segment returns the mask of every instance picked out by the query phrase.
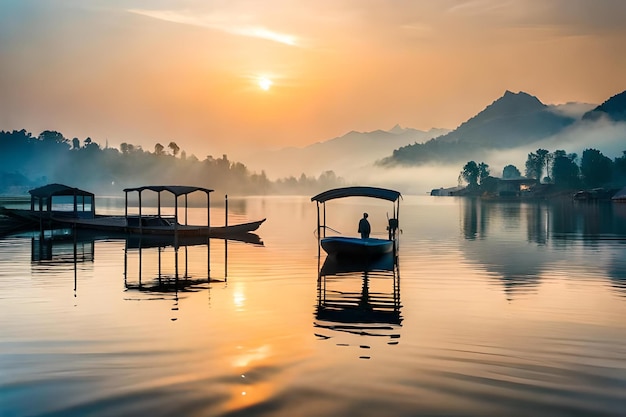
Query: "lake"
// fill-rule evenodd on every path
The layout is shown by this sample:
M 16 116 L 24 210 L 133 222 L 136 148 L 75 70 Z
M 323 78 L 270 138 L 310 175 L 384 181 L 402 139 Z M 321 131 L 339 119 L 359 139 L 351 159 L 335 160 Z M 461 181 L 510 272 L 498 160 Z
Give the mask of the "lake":
M 31 232 L 0 239 L 0 416 L 438 416 L 626 416 L 626 205 L 473 200 L 453 197 L 405 196 L 400 205 L 400 245 L 397 268 L 335 274 L 318 251 L 315 204 L 307 197 L 255 197 L 230 199 L 229 222 L 268 218 L 257 232 L 263 244 L 211 239 L 209 243 L 175 248 L 104 236 L 69 235 L 52 240 Z M 354 236 L 363 211 L 368 211 L 374 237 L 384 236 L 390 205 L 385 201 L 358 198 L 327 202 L 327 225 L 340 233 Z M 97 201 L 98 210 L 116 212 L 120 201 Z M 211 222 L 223 223 L 224 207 L 213 207 Z M 205 218 L 204 209 L 190 209 L 190 219 Z

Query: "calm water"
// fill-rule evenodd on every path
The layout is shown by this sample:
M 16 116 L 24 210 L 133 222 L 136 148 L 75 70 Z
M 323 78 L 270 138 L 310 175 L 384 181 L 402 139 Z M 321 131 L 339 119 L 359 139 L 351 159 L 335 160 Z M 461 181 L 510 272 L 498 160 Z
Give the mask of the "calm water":
M 158 248 L 121 239 L 71 237 L 50 242 L 28 234 L 0 239 L 0 416 L 392 416 L 449 415 L 472 416 L 626 416 L 626 206 L 484 202 L 461 199 L 406 196 L 400 208 L 401 239 L 398 268 L 390 271 L 331 274 L 324 267 L 325 255 L 318 259 L 315 204 L 306 197 L 272 197 L 231 200 L 229 221 L 269 219 L 258 231 L 263 245 L 212 239 L 209 245 Z M 368 210 L 374 234 L 384 235 L 389 204 L 360 198 L 327 203 L 327 226 L 353 236 L 362 212 Z M 214 207 L 211 218 L 217 225 L 225 213 Z M 193 208 L 189 218 L 203 218 L 204 212 Z M 178 277 L 178 290 L 171 284 Z

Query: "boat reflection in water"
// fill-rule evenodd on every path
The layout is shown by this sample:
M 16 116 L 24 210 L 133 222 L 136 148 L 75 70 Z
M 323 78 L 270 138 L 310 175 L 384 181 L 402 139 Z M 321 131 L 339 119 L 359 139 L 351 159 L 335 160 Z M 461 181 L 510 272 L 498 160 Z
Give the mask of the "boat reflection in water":
M 94 260 L 94 239 L 88 239 L 86 240 L 74 234 L 62 234 L 46 235 L 43 233 L 39 233 L 31 237 L 31 261 L 34 263 L 57 264 L 78 263 Z
M 228 238 L 211 238 L 204 236 L 167 236 L 107 234 L 79 229 L 63 229 L 34 233 L 31 238 L 31 263 L 38 268 L 73 266 L 74 272 L 74 296 L 76 297 L 79 264 L 88 262 L 93 266 L 95 255 L 95 246 L 99 243 L 105 245 L 109 242 L 124 243 L 124 286 L 126 291 L 136 291 L 153 295 L 140 300 L 153 299 L 164 299 L 166 293 L 173 294 L 177 304 L 179 292 L 190 292 L 208 288 L 210 282 L 225 282 L 227 279 L 228 241 L 234 241 L 257 245 L 264 245 L 258 234 L 244 233 Z M 211 250 L 223 252 L 223 273 L 220 269 L 217 277 L 211 275 Z
M 126 291 L 134 291 L 145 294 L 151 294 L 147 297 L 131 298 L 135 300 L 164 300 L 168 294 L 173 295 L 174 303 L 172 310 L 178 310 L 179 293 L 188 293 L 210 288 L 210 284 L 214 282 L 227 282 L 228 246 L 229 240 L 258 245 L 264 245 L 257 234 L 245 233 L 228 239 L 210 238 L 205 236 L 173 237 L 162 236 L 158 237 L 145 235 L 129 237 L 126 241 L 124 253 L 124 285 Z M 211 265 L 211 251 L 223 242 L 223 275 L 217 277 L 212 276 Z
M 31 236 L 31 263 L 39 267 L 62 266 L 73 265 L 74 281 L 74 297 L 76 297 L 77 286 L 78 266 L 81 263 L 93 263 L 95 251 L 95 240 L 92 235 L 85 236 L 74 233 L 68 229 L 46 234 L 42 231 Z
M 336 339 L 346 335 L 348 342 L 336 341 L 337 346 L 356 346 L 360 349 L 371 349 L 371 344 L 385 341 L 387 345 L 398 345 L 403 319 L 401 313 L 399 266 L 396 255 L 389 253 L 370 261 L 361 259 L 339 258 L 328 256 L 319 270 L 318 281 L 318 297 L 315 315 L 316 336 L 323 340 Z M 369 360 L 370 355 L 360 354 L 360 358 Z

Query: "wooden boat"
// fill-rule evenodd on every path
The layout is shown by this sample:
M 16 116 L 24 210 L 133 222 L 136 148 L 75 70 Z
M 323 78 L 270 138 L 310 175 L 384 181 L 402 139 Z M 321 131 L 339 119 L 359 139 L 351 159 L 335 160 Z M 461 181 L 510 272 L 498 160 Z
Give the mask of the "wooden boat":
M 33 189 L 29 191 L 30 197 L 30 209 L 20 209 L 0 207 L 0 214 L 17 221 L 28 223 L 38 223 L 42 220 L 50 220 L 53 215 L 71 216 L 77 218 L 95 218 L 95 197 L 93 193 L 64 185 L 55 183 Z
M 174 219 L 169 219 L 164 217 L 152 216 L 111 216 L 97 217 L 93 219 L 81 219 L 69 217 L 53 216 L 52 219 L 54 222 L 76 228 L 127 233 L 132 234 L 168 236 L 176 234 L 180 236 L 195 236 L 224 237 L 248 233 L 257 230 L 266 219 L 251 222 L 225 226 L 212 227 L 180 224 Z
M 397 232 L 399 225 L 399 200 L 401 196 L 400 192 L 384 188 L 360 186 L 331 189 L 310 198 L 317 203 L 317 213 L 318 235 L 321 247 L 330 255 L 342 257 L 363 258 L 374 258 L 392 252 L 398 248 Z M 393 202 L 393 215 L 388 222 L 388 239 L 335 236 L 326 237 L 325 203 L 330 200 L 348 197 L 368 197 L 387 200 Z M 323 206 L 324 219 L 320 220 L 320 202 Z
M 31 197 L 31 210 L 2 208 L 0 213 L 15 220 L 36 226 L 65 227 L 131 234 L 170 236 L 202 236 L 227 238 L 232 236 L 245 234 L 257 230 L 266 219 L 238 224 L 219 226 L 210 226 L 210 194 L 213 190 L 201 187 L 189 186 L 147 186 L 125 189 L 125 212 L 124 216 L 95 215 L 95 197 L 93 193 L 60 184 L 50 184 L 30 191 Z M 196 192 L 204 192 L 207 198 L 207 225 L 187 225 L 188 195 Z M 145 190 L 157 193 L 157 215 L 145 215 L 142 211 L 142 194 Z M 161 215 L 161 192 L 168 192 L 174 196 L 175 207 L 173 216 Z M 138 192 L 138 215 L 129 215 L 128 193 Z M 180 223 L 178 214 L 179 210 L 178 203 L 179 197 L 184 197 L 184 223 Z M 61 203 L 54 201 L 62 198 L 66 199 Z
M 329 254 L 339 254 L 344 256 L 357 257 L 365 257 L 367 258 L 380 256 L 393 251 L 394 244 L 393 240 L 374 238 L 368 238 L 364 239 L 355 237 L 334 236 L 321 239 L 321 247 Z

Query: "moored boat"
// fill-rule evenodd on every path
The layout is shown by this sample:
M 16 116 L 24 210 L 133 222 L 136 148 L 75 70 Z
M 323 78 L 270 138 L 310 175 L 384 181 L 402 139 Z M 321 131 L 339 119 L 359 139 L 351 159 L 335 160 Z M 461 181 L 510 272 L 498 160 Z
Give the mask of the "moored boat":
M 144 216 L 140 217 L 136 216 L 105 216 L 92 219 L 79 219 L 70 217 L 54 216 L 50 219 L 57 223 L 77 228 L 84 229 L 118 232 L 130 234 L 157 235 L 199 236 L 220 237 L 247 233 L 257 230 L 266 219 L 251 222 L 225 226 L 216 226 L 188 225 L 178 223 L 177 220 L 154 216 Z
M 54 216 L 66 216 L 76 218 L 92 218 L 96 217 L 95 210 L 95 195 L 90 192 L 61 184 L 55 183 L 29 190 L 30 198 L 30 209 L 24 209 L 0 207 L 0 214 L 15 220 L 27 223 L 38 223 L 44 220 L 50 220 Z
M 130 234 L 172 236 L 191 236 L 226 237 L 244 234 L 257 230 L 266 219 L 237 224 L 218 226 L 210 226 L 210 194 L 213 190 L 201 187 L 189 186 L 147 186 L 125 189 L 125 215 L 96 215 L 95 210 L 95 197 L 93 193 L 60 184 L 51 184 L 28 191 L 31 197 L 31 210 L 2 208 L 2 215 L 36 226 L 57 227 L 68 227 Z M 191 225 L 187 224 L 188 195 L 197 192 L 206 193 L 207 202 L 206 207 L 207 225 Z M 157 214 L 144 214 L 142 210 L 142 194 L 145 190 L 157 193 Z M 161 215 L 161 192 L 168 192 L 174 196 L 174 215 Z M 138 192 L 138 214 L 129 214 L 128 193 Z M 184 197 L 184 222 L 179 221 L 178 197 Z
M 321 247 L 329 254 L 338 254 L 343 256 L 358 257 L 376 257 L 393 251 L 394 244 L 393 240 L 373 238 L 365 238 L 365 239 L 354 237 L 332 236 L 321 239 Z
M 401 193 L 394 190 L 376 187 L 356 186 L 331 189 L 312 197 L 311 201 L 317 202 L 317 228 L 321 247 L 330 255 L 342 257 L 364 258 L 365 259 L 378 257 L 396 250 L 398 246 L 397 233 L 399 225 L 399 201 Z M 388 221 L 388 239 L 347 237 L 343 236 L 326 236 L 325 203 L 330 200 L 347 197 L 368 197 L 386 200 L 393 203 L 393 215 Z M 324 219 L 320 219 L 320 202 L 323 206 Z

